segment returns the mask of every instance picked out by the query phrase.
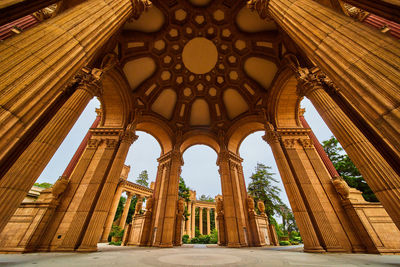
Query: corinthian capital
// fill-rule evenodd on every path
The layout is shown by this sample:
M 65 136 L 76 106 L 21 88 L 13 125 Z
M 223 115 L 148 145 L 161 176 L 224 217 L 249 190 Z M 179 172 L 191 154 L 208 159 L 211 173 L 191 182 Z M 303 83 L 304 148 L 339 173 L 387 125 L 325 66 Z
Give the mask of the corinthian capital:
M 83 89 L 90 93 L 93 96 L 101 96 L 102 92 L 102 76 L 103 72 L 99 69 L 95 68 L 91 69 L 85 67 L 80 71 L 78 72 L 74 78 L 74 80 L 76 80 L 78 84 L 78 88 Z
M 139 18 L 144 11 L 148 11 L 146 10 L 152 5 L 151 1 L 147 0 L 131 0 L 133 8 L 132 14 L 132 18 L 136 20 Z
M 269 0 L 248 0 L 247 3 L 248 8 L 249 8 L 253 11 L 257 11 L 260 17 L 260 18 L 264 19 L 268 18 L 269 15 L 268 10 Z
M 307 68 L 301 68 L 299 67 L 295 73 L 298 82 L 297 93 L 301 96 L 306 96 L 306 97 L 312 92 L 317 89 L 320 89 L 324 83 L 324 79 L 326 76 L 321 72 L 317 69 L 313 69 L 311 70 Z
M 265 135 L 262 137 L 268 144 L 277 143 L 279 142 L 279 134 L 275 131 L 273 126 L 271 123 L 267 122 L 267 123 L 265 126 Z
M 138 139 L 138 137 L 135 133 L 136 129 L 136 124 L 130 123 L 125 130 L 122 135 L 122 141 L 127 142 L 131 144 Z

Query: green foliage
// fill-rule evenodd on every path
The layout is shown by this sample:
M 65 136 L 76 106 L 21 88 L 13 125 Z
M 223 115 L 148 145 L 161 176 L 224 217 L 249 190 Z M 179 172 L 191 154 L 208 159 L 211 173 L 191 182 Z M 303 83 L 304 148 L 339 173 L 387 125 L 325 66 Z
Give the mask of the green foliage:
M 195 237 L 199 237 L 200 236 L 200 232 L 198 227 L 196 225 L 195 230 Z
M 114 242 L 110 241 L 112 242 L 109 242 L 109 245 L 121 246 L 122 242 L 123 241 Z
M 286 246 L 291 245 L 291 242 L 289 241 L 279 241 L 279 245 L 282 246 Z
M 137 199 L 136 195 L 132 197 L 132 198 L 128 212 L 127 218 L 126 221 L 127 224 L 131 223 L 133 215 L 134 215 L 136 205 L 137 201 Z
M 140 185 L 148 187 L 149 186 L 148 179 L 148 175 L 147 170 L 143 170 L 139 175 L 137 179 L 136 178 L 136 183 Z
M 294 214 L 292 212 L 286 205 L 287 204 L 281 204 L 279 208 L 279 214 L 281 215 L 282 219 L 282 224 L 280 225 L 280 229 L 286 234 L 287 234 L 293 231 L 298 231 L 298 228 L 294 218 Z
M 333 135 L 330 139 L 322 142 L 324 149 L 331 161 L 341 177 L 346 181 L 349 186 L 357 189 L 361 191 L 363 196 L 366 201 L 373 202 L 378 202 L 377 198 L 373 192 L 367 184 L 361 175 L 356 167 L 350 159 L 347 154 L 344 154 L 343 148 L 341 148 L 339 143 Z
M 200 235 L 197 237 L 192 238 L 190 241 L 191 244 L 216 244 L 218 240 L 216 236 L 215 238 L 215 233 L 210 234 L 212 235 Z
M 210 239 L 210 244 L 217 244 L 218 242 L 218 233 L 217 229 L 214 228 L 211 232 Z
M 203 194 L 203 196 L 202 194 L 198 200 L 203 201 L 210 202 L 214 202 L 215 200 L 215 199 L 208 195 L 207 196 Z
M 189 235 L 186 235 L 186 234 L 182 236 L 182 241 L 184 244 L 188 244 L 189 239 Z
M 112 228 L 110 234 L 111 237 L 123 237 L 124 231 L 122 228 L 116 225 L 112 225 Z
M 184 202 L 189 202 L 190 200 L 190 188 L 186 186 L 184 179 L 181 177 L 180 176 L 179 185 L 179 189 L 178 193 L 179 197 L 183 198 L 186 201 Z
M 273 177 L 274 174 L 268 171 L 272 168 L 261 163 L 257 163 L 257 165 L 255 169 L 255 173 L 250 177 L 251 181 L 248 186 L 248 193 L 253 197 L 255 201 L 262 200 L 265 205 L 265 211 L 267 215 L 270 220 L 274 214 L 280 212 L 280 207 L 283 203 L 279 195 L 282 190 L 277 186 L 278 180 Z
M 53 185 L 54 184 L 43 182 L 45 183 L 34 183 L 34 186 L 37 186 L 43 188 L 47 188 L 45 189 L 52 187 Z
M 122 196 L 121 196 L 120 200 L 118 204 L 114 219 L 113 221 L 117 221 L 116 220 L 121 217 L 124 207 L 125 201 L 126 203 L 126 198 Z

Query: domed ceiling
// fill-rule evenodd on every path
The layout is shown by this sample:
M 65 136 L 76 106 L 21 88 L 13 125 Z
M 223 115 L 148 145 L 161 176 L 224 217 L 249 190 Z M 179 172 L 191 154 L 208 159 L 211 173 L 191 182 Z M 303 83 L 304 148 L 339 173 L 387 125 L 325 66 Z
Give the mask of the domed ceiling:
M 275 77 L 283 50 L 280 36 L 273 21 L 261 20 L 257 14 L 250 11 L 245 5 L 245 1 L 229 0 L 153 0 L 153 5 L 137 20 L 128 21 L 124 27 L 117 50 L 126 80 L 130 87 L 136 104 L 147 113 L 153 114 L 169 123 L 173 130 L 180 126 L 185 132 L 194 128 L 215 130 L 221 127 L 226 128 L 235 121 L 249 114 L 256 114 Z

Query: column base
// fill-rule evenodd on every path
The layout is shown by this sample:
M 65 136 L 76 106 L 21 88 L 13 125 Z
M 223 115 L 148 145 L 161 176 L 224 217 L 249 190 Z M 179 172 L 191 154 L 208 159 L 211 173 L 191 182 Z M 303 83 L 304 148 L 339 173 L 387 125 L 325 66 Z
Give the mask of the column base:
M 100 240 L 99 244 L 100 243 L 109 243 L 108 240 L 108 239 L 104 240 Z
M 79 247 L 77 250 L 76 248 L 76 252 L 97 252 L 97 246 L 95 247 Z
M 243 246 L 239 243 L 228 243 L 227 247 L 234 248 L 239 248 Z
M 344 249 L 340 247 L 334 247 L 328 248 L 327 246 L 326 250 L 327 252 L 334 253 L 347 253 L 349 252 Z
M 311 253 L 326 253 L 326 251 L 321 247 L 315 247 L 313 248 L 304 248 L 304 252 Z
M 167 243 L 165 244 L 161 244 L 157 247 L 164 248 L 172 248 L 173 246 L 173 244 L 171 243 Z

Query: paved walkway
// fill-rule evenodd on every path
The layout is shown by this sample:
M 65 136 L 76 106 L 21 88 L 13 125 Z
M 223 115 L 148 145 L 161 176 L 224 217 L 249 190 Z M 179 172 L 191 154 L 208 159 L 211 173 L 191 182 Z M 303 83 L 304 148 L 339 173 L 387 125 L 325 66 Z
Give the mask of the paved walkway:
M 101 244 L 99 247 L 99 252 L 93 253 L 38 253 L 18 255 L 19 254 L 4 254 L 0 255 L 0 266 L 113 266 L 117 267 L 128 266 L 161 266 L 165 267 L 180 266 L 291 266 L 339 266 L 343 267 L 360 266 L 400 266 L 400 256 L 385 255 L 385 256 L 361 254 L 313 254 L 293 251 L 296 247 L 286 250 L 283 249 L 277 250 L 270 248 L 248 248 L 234 249 L 214 247 L 188 248 L 189 247 L 167 249 L 151 248 L 118 247 Z

